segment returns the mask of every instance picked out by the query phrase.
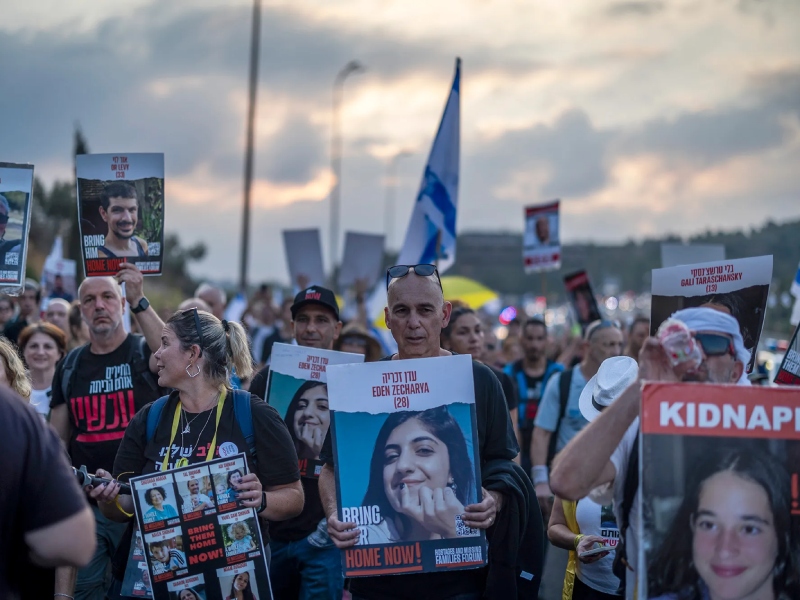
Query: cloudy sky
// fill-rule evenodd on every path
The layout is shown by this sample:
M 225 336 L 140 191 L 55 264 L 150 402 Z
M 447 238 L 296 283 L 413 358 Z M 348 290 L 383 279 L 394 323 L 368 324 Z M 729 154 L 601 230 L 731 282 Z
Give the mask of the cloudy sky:
M 387 166 L 399 151 L 413 152 L 397 162 L 397 210 L 391 221 L 390 246 L 396 248 L 405 230 L 424 164 L 449 88 L 456 56 L 462 57 L 462 144 L 458 231 L 522 231 L 522 206 L 561 197 L 564 240 L 618 242 L 655 235 L 747 227 L 800 217 L 800 4 L 794 0 L 571 0 L 264 0 L 250 277 L 288 282 L 280 231 L 287 228 L 320 227 L 326 251 L 329 218 L 331 89 L 335 74 L 352 58 L 367 68 L 346 81 L 342 117 L 345 144 L 342 181 L 343 230 L 384 233 Z M 195 273 L 235 281 L 238 261 L 251 4 L 248 0 L 69 0 L 0 1 L 0 68 L 4 83 L 0 101 L 1 160 L 35 163 L 38 176 L 48 183 L 70 177 L 73 124 L 79 121 L 93 152 L 165 152 L 168 227 L 187 244 L 202 240 L 210 251 Z

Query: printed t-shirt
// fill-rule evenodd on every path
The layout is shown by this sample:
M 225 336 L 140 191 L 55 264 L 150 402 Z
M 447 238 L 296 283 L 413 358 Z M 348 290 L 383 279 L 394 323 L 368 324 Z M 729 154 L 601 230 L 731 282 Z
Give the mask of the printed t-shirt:
M 593 563 L 582 563 L 579 559 L 576 564 L 577 576 L 583 583 L 595 590 L 608 594 L 615 594 L 619 588 L 619 579 L 613 574 L 614 551 L 619 541 L 619 532 L 612 504 L 607 504 L 602 506 L 589 498 L 584 498 L 577 502 L 576 509 L 576 518 L 582 535 L 595 535 L 604 539 L 603 544 L 613 549 L 610 553 Z
M 53 571 L 36 567 L 30 563 L 24 539 L 25 533 L 55 524 L 77 514 L 87 506 L 85 496 L 71 470 L 60 440 L 54 431 L 43 423 L 33 408 L 24 403 L 8 389 L 0 389 L 0 436 L 5 448 L 14 450 L 5 453 L 0 475 L 0 598 L 15 597 L 12 593 L 24 588 L 29 597 L 53 597 Z
M 62 384 L 64 360 L 57 366 L 53 381 L 51 409 L 66 403 L 72 429 L 68 449 L 74 466 L 86 465 L 88 471 L 94 473 L 98 468 L 111 471 L 117 451 L 126 429 L 138 410 L 161 395 L 139 376 L 134 375 L 134 370 L 130 362 L 132 343 L 140 343 L 141 336 L 129 334 L 123 343 L 113 352 L 106 354 L 93 354 L 90 348 L 85 348 L 76 365 L 69 398 L 63 397 Z M 150 352 L 148 347 L 144 359 L 149 360 Z
M 30 403 L 35 409 L 38 414 L 46 421 L 50 413 L 51 391 L 51 387 L 41 390 L 31 390 Z
M 571 439 L 589 423 L 580 412 L 579 402 L 580 396 L 587 382 L 579 366 L 572 370 L 572 376 L 567 403 L 564 413 L 559 424 L 560 398 L 560 385 L 563 372 L 554 373 L 548 381 L 543 394 L 535 421 L 535 426 L 557 434 L 556 453 L 564 448 Z M 554 431 L 558 426 L 558 432 Z
M 501 370 L 488 365 L 487 365 L 499 380 L 501 384 L 509 411 L 518 408 L 519 403 L 518 392 L 512 378 L 507 374 Z
M 267 395 L 267 382 L 269 378 L 270 368 L 266 365 L 262 370 L 258 371 L 251 381 L 249 388 L 250 393 L 269 402 Z
M 482 592 L 485 586 L 486 568 L 459 571 L 352 578 L 350 590 L 353 594 L 372 600 L 396 600 L 410 598 L 446 598 L 461 594 Z M 473 360 L 473 378 L 474 382 L 476 417 L 478 432 L 478 452 L 482 465 L 487 461 L 497 459 L 512 460 L 520 450 L 513 430 L 500 383 L 488 367 Z M 319 457 L 326 465 L 334 466 L 335 461 L 333 453 L 331 435 L 329 430 Z M 380 360 L 391 360 L 390 356 Z

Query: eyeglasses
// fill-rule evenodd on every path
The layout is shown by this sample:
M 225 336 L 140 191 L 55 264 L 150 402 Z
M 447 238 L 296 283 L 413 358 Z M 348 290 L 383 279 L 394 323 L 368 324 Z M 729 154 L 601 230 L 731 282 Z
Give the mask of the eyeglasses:
M 723 335 L 708 333 L 696 333 L 695 338 L 700 344 L 706 356 L 721 356 L 727 354 L 735 355 L 735 350 L 733 342 L 729 337 Z
M 199 338 L 201 351 L 205 346 L 204 338 L 202 332 L 202 328 L 197 308 L 191 308 L 193 309 L 188 309 L 182 313 L 185 317 L 189 312 L 193 313 L 194 321 L 197 333 Z
M 387 290 L 392 279 L 398 279 L 407 276 L 412 269 L 416 275 L 423 277 L 428 277 L 435 274 L 441 290 L 442 287 L 440 277 L 436 266 L 431 264 L 418 264 L 416 265 L 396 265 L 388 268 L 386 274 L 386 286 Z
M 0 224 L 7 224 L 9 220 L 9 215 L 0 213 Z
M 596 332 L 602 329 L 611 328 L 621 329 L 621 325 L 619 321 L 613 320 L 599 320 L 593 322 L 589 324 L 586 330 L 585 336 L 585 340 L 589 341 Z

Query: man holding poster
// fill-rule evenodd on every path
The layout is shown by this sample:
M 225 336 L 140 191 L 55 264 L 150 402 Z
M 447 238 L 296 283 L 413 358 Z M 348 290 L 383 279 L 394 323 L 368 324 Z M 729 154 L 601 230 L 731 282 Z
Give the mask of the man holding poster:
M 433 265 L 398 265 L 387 270 L 387 293 L 389 306 L 385 308 L 386 323 L 398 345 L 398 353 L 383 360 L 397 360 L 442 357 L 453 354 L 440 348 L 440 332 L 448 323 L 452 307 L 444 299 L 438 273 Z M 491 540 L 493 530 L 489 531 L 489 568 L 446 572 L 431 572 L 408 575 L 354 577 L 350 589 L 354 599 L 419 598 L 481 598 L 484 592 L 491 594 L 487 585 L 497 584 L 499 580 L 492 576 L 493 551 L 501 552 L 506 548 L 519 546 L 521 533 L 505 528 L 507 537 L 493 546 Z M 477 452 L 480 458 L 483 483 L 487 483 L 488 466 L 507 469 L 506 474 L 522 470 L 513 462 L 518 446 L 511 424 L 500 383 L 488 367 L 473 361 L 472 369 L 478 441 Z M 329 431 L 320 456 L 324 463 L 319 483 L 320 493 L 328 518 L 328 532 L 339 549 L 351 548 L 358 542 L 361 532 L 353 521 L 339 521 L 332 438 Z M 508 514 L 502 512 L 506 502 L 516 502 L 516 494 L 512 485 L 480 486 L 478 503 L 465 505 L 462 517 L 463 524 L 470 528 L 488 530 L 495 525 L 505 524 Z M 541 555 L 538 568 L 522 569 L 528 577 L 515 577 L 517 586 L 531 585 L 538 591 Z M 521 509 L 529 515 L 526 536 L 537 527 L 527 510 Z M 541 520 L 538 522 L 538 547 L 541 554 L 542 539 Z M 512 565 L 517 562 L 518 555 L 502 557 Z M 412 425 L 418 422 L 416 418 L 406 422 Z M 527 556 L 532 562 L 538 559 L 533 556 Z

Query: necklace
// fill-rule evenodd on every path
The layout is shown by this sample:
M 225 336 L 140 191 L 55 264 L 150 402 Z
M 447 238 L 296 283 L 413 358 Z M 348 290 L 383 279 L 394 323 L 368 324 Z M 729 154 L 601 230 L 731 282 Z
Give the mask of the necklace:
M 207 419 L 196 440 L 195 445 L 189 447 L 189 456 L 193 453 L 196 445 L 198 444 L 207 425 L 210 420 L 210 418 L 214 411 L 213 407 L 207 412 L 209 413 Z M 185 446 L 184 445 L 184 441 L 183 436 L 184 432 L 182 430 L 181 435 L 181 447 Z
M 187 434 L 191 433 L 190 426 L 202 413 L 198 413 L 190 422 L 186 416 L 186 412 L 182 407 L 181 412 L 182 421 L 185 423 L 185 426 L 181 433 L 183 434 Z

